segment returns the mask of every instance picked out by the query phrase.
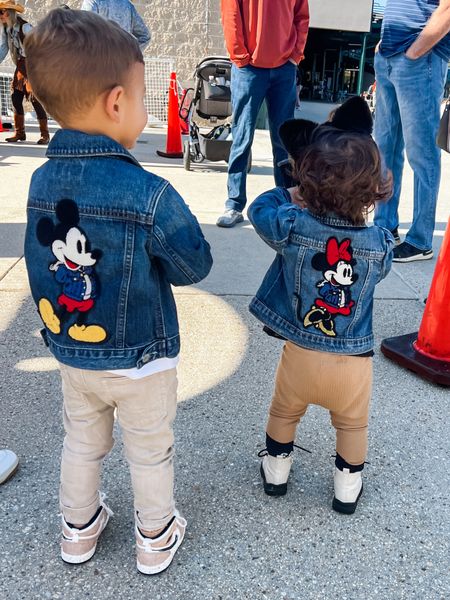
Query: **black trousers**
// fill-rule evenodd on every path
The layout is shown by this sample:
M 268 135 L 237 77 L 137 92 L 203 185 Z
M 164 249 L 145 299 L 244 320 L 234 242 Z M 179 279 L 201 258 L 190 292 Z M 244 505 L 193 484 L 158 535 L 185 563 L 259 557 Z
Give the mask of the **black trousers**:
M 25 96 L 25 92 L 20 90 L 14 89 L 12 93 L 11 98 L 15 113 L 18 115 L 24 115 L 23 102 Z M 31 95 L 31 102 L 36 113 L 38 120 L 46 119 L 47 117 L 45 110 L 38 100 Z

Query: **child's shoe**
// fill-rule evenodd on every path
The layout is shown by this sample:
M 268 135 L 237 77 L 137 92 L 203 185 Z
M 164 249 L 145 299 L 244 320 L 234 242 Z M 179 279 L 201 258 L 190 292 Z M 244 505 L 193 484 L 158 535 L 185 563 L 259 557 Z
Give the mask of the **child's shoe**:
M 267 453 L 262 456 L 262 460 L 260 470 L 263 481 L 264 489 L 265 493 L 271 496 L 281 496 L 286 494 L 287 490 L 287 483 L 293 460 L 291 454 L 293 453 L 286 453 L 275 456 L 272 456 Z
M 80 564 L 89 560 L 95 553 L 98 540 L 113 513 L 106 505 L 103 501 L 105 496 L 101 495 L 100 505 L 101 509 L 98 515 L 92 523 L 86 527 L 79 529 L 70 526 L 62 515 L 62 531 L 61 554 L 62 560 L 67 563 L 74 564 Z
M 334 478 L 334 488 L 335 492 L 332 504 L 332 507 L 335 511 L 346 514 L 353 514 L 363 490 L 362 477 L 362 471 L 352 472 L 347 468 L 343 468 L 341 471 L 338 467 L 335 467 Z
M 151 575 L 159 573 L 167 569 L 170 565 L 174 557 L 176 552 L 183 540 L 187 523 L 177 510 L 175 510 L 173 519 L 169 526 L 163 530 L 163 532 L 154 538 L 150 538 L 143 536 L 136 523 L 135 528 L 136 540 L 137 562 L 137 570 L 144 574 Z

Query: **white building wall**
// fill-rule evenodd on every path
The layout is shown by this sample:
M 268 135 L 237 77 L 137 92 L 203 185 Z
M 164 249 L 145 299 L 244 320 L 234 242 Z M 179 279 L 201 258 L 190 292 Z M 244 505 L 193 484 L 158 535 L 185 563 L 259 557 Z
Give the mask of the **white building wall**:
M 154 57 L 174 57 L 179 80 L 184 81 L 190 78 L 197 62 L 206 56 L 215 54 L 226 55 L 220 17 L 220 0 L 136 0 L 135 5 L 152 32 L 152 41 L 145 53 Z M 26 5 L 26 12 L 23 16 L 33 24 L 38 22 L 50 9 L 58 7 L 65 2 L 72 8 L 77 8 L 81 6 L 82 0 L 27 0 Z
M 310 12 L 310 26 L 312 27 L 335 30 L 362 32 L 369 32 L 371 28 L 372 13 L 373 7 L 373 0 L 309 0 Z
M 216 54 L 222 55 L 226 53 L 224 44 L 220 13 L 220 0 L 136 0 L 135 5 L 152 32 L 152 41 L 146 52 L 149 56 L 160 57 L 173 57 L 179 80 L 185 81 L 191 77 L 197 62 L 206 56 Z M 311 27 L 360 31 L 369 31 L 372 11 L 372 0 L 310 0 Z M 25 18 L 36 24 L 50 9 L 61 5 L 65 1 L 72 8 L 79 8 L 83 0 L 27 0 Z

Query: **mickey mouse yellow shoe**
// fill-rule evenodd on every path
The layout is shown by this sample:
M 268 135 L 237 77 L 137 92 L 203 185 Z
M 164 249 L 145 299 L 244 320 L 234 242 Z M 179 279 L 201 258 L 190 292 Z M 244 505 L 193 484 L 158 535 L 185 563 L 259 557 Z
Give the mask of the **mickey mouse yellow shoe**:
M 55 313 L 52 305 L 50 301 L 46 298 L 42 298 L 39 302 L 38 307 L 39 313 L 45 325 L 52 333 L 56 334 L 60 334 L 61 330 L 60 324 L 60 320 Z
M 73 339 L 77 341 L 95 343 L 100 343 L 106 339 L 106 332 L 101 326 L 97 325 L 77 325 L 75 324 L 70 327 L 68 331 L 68 335 Z

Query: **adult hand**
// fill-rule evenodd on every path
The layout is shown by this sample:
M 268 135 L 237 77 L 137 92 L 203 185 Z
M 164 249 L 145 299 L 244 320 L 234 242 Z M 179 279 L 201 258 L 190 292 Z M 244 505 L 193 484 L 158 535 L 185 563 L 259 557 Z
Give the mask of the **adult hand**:
M 417 53 L 414 49 L 414 43 L 413 45 L 409 47 L 405 53 L 405 55 L 408 59 L 413 60 L 417 60 L 422 55 L 417 54 Z

